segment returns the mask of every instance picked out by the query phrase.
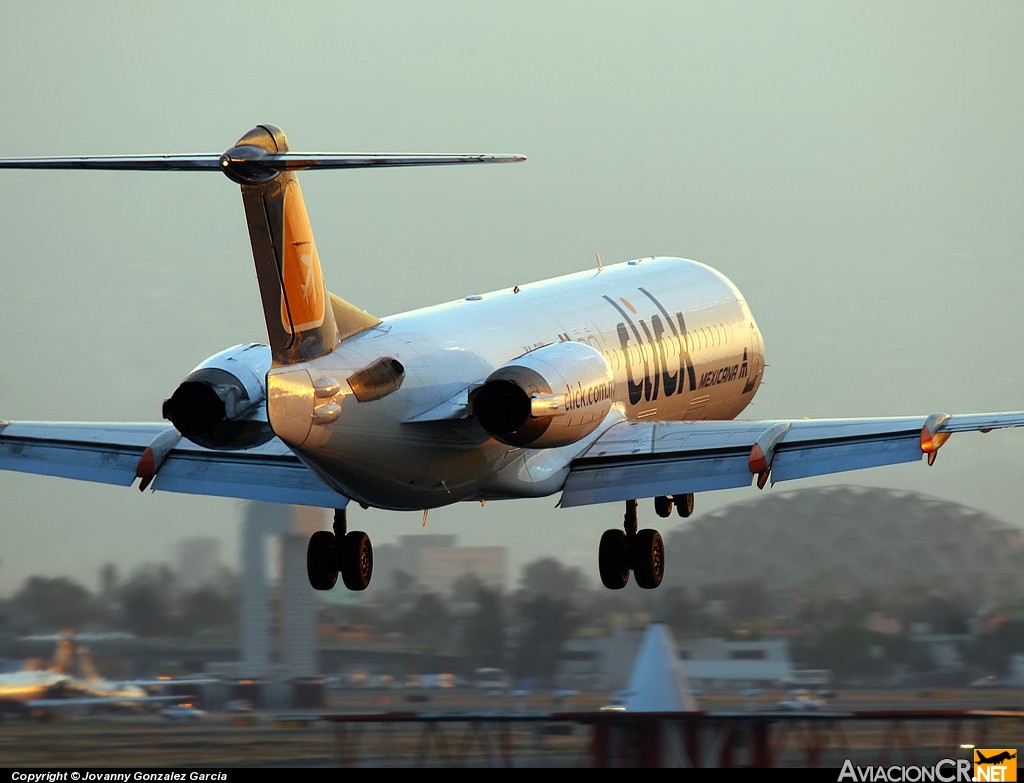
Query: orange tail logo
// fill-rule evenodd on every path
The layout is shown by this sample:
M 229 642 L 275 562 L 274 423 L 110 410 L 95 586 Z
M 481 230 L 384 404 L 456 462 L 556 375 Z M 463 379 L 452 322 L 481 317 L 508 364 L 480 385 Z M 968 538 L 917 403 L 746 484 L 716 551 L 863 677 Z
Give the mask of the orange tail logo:
M 323 324 L 325 315 L 325 291 L 319 259 L 301 192 L 298 187 L 287 187 L 284 199 L 284 242 L 282 266 L 283 295 L 281 306 L 281 320 L 285 331 L 291 334 L 305 330 L 318 328 Z

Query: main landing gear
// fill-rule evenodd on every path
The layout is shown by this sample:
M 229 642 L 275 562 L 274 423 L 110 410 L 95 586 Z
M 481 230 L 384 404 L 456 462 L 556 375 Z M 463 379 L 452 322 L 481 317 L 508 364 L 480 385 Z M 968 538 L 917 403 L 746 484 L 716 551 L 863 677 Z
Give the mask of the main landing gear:
M 628 500 L 622 530 L 608 529 L 601 537 L 599 548 L 599 569 L 601 580 L 605 587 L 616 590 L 626 587 L 632 570 L 639 588 L 656 589 L 663 581 L 665 562 L 664 543 L 659 531 L 652 529 L 638 530 L 637 511 L 638 504 L 636 500 Z M 694 497 L 693 492 L 678 496 L 662 496 L 655 498 L 655 509 L 659 517 L 669 517 L 674 507 L 679 517 L 690 517 L 694 507 Z
M 346 510 L 336 509 L 332 531 L 317 531 L 310 538 L 307 550 L 307 573 L 310 584 L 315 590 L 330 590 L 335 586 L 340 572 L 343 582 L 348 589 L 355 591 L 364 591 L 371 581 L 373 566 L 372 546 L 368 535 L 361 531 L 347 531 Z

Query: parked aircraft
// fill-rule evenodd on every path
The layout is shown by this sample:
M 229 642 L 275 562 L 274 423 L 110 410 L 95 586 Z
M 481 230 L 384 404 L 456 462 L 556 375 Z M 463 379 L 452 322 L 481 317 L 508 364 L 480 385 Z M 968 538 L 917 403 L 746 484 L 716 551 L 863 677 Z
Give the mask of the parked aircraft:
M 73 679 L 70 669 L 73 663 L 74 649 L 71 640 L 62 638 L 58 640 L 52 661 L 48 665 L 41 667 L 37 666 L 38 661 L 28 661 L 20 671 L 0 674 L 0 712 L 23 709 L 23 705 L 36 700 L 58 698 L 70 690 Z
M 175 681 L 168 680 L 111 680 L 101 676 L 92 659 L 91 651 L 87 647 L 79 646 L 77 652 L 79 678 L 75 681 L 75 686 L 82 696 L 100 699 L 105 707 L 132 712 L 144 710 L 155 704 L 181 701 L 183 697 L 178 694 L 152 694 L 148 688 L 163 688 Z M 200 680 L 187 680 L 191 683 L 198 683 Z
M 52 664 L 43 669 L 34 669 L 27 666 L 17 672 L 0 675 L 0 713 L 45 717 L 85 709 L 117 709 L 138 710 L 154 704 L 182 700 L 180 695 L 151 695 L 142 687 L 143 683 L 118 683 L 100 677 L 87 650 L 76 645 L 73 637 L 65 635 L 58 639 Z
M 284 133 L 261 124 L 222 154 L 3 159 L 2 168 L 220 171 L 240 186 L 270 343 L 232 346 L 196 367 L 162 405 L 169 424 L 0 423 L 0 468 L 164 490 L 335 508 L 333 531 L 314 532 L 308 545 L 308 576 L 314 589 L 331 589 L 340 575 L 348 589 L 365 590 L 372 575 L 373 551 L 366 532 L 347 530 L 346 506 L 352 500 L 364 507 L 423 511 L 452 503 L 560 495 L 560 506 L 624 502 L 623 527 L 604 532 L 597 552 L 601 581 L 612 590 L 626 586 L 632 573 L 642 588 L 656 588 L 665 574 L 664 544 L 658 530 L 638 527 L 637 499 L 653 498 L 657 516 L 690 516 L 697 492 L 772 482 L 934 458 L 952 433 L 1024 425 L 1024 412 L 948 415 L 940 412 L 895 418 L 737 421 L 758 390 L 766 366 L 762 337 L 747 302 L 730 279 L 704 264 L 680 258 L 637 259 L 383 318 L 367 313 L 328 291 L 296 175 L 298 170 L 514 162 L 516 155 L 381 155 L 290 152 Z

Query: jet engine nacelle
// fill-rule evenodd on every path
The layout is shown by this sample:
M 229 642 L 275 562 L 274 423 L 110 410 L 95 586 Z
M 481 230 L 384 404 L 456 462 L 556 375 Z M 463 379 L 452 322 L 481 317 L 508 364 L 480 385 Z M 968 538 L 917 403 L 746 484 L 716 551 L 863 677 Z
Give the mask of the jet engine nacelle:
M 203 447 L 214 449 L 252 448 L 268 441 L 274 436 L 266 414 L 266 375 L 271 365 L 270 346 L 259 344 L 243 344 L 228 349 L 209 358 L 188 374 L 169 399 L 164 401 L 163 414 L 185 438 Z
M 471 395 L 471 409 L 485 431 L 497 440 L 512 446 L 539 448 L 557 447 L 574 443 L 594 431 L 609 413 L 614 398 L 614 377 L 604 357 L 589 345 L 577 342 L 563 342 L 549 345 L 529 352 L 495 370 Z

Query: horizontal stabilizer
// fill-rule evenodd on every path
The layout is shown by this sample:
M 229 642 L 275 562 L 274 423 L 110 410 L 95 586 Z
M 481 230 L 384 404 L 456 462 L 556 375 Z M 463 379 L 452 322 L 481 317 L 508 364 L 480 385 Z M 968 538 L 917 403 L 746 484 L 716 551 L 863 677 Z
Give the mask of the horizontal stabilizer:
M 515 162 L 526 160 L 524 156 L 509 154 L 419 154 L 316 153 L 286 152 L 262 157 L 256 162 L 250 158 L 237 159 L 225 153 L 146 155 L 86 156 L 20 158 L 0 158 L 0 168 L 15 169 L 82 169 L 124 171 L 229 171 L 234 164 L 256 165 L 270 171 L 292 171 L 326 169 L 448 165 Z
M 0 158 L 0 169 L 144 171 L 218 171 L 240 185 L 274 366 L 306 361 L 327 354 L 342 341 L 378 324 L 380 320 L 327 291 L 308 215 L 295 172 L 307 170 L 450 165 L 517 162 L 526 158 L 511 154 L 312 153 L 290 151 L 284 132 L 271 125 L 258 125 L 223 153 Z

